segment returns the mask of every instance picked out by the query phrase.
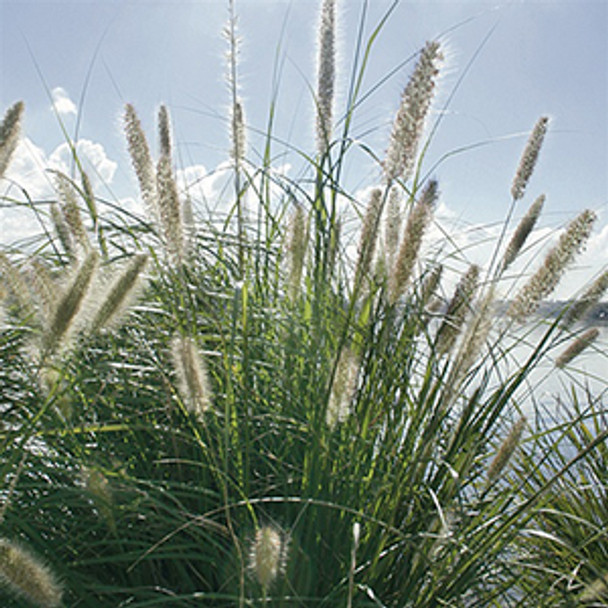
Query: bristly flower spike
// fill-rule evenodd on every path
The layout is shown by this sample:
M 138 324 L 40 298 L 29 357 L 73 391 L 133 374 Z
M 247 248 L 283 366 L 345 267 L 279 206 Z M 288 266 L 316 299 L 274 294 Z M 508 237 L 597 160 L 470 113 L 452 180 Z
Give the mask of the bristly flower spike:
M 526 187 L 536 165 L 541 147 L 547 130 L 549 120 L 548 117 L 541 117 L 536 123 L 524 149 L 512 184 L 511 193 L 514 200 L 518 200 L 523 197 Z
M 251 573 L 258 581 L 266 591 L 284 570 L 286 565 L 288 549 L 288 542 L 283 533 L 278 530 L 274 527 L 269 525 L 265 525 L 257 530 L 255 536 L 249 555 L 249 569 Z
M 341 352 L 338 360 L 331 388 L 331 390 L 326 412 L 326 423 L 332 430 L 338 422 L 343 423 L 351 413 L 351 404 L 356 388 L 359 370 L 359 362 L 354 352 L 348 348 L 344 348 Z
M 185 251 L 182 208 L 173 172 L 171 158 L 167 156 L 160 156 L 157 167 L 157 181 L 158 201 L 161 224 L 167 250 L 171 258 L 180 265 L 183 260 Z
M 526 424 L 526 418 L 522 416 L 513 426 L 507 436 L 502 443 L 497 453 L 489 466 L 487 477 L 488 483 L 491 483 L 498 478 L 509 462 L 519 443 Z
M 518 293 L 513 300 L 507 312 L 510 317 L 518 321 L 522 321 L 529 315 L 537 309 L 542 299 L 552 293 L 568 266 L 583 246 L 590 235 L 592 227 L 596 219 L 595 213 L 589 210 L 585 210 L 569 224 L 566 230 L 560 237 L 558 242 L 548 253 L 542 265 Z
M 451 349 L 462 329 L 467 314 L 471 309 L 473 299 L 477 290 L 480 271 L 480 267 L 472 264 L 457 285 L 452 298 L 449 303 L 442 323 L 437 334 L 436 346 L 438 353 L 442 354 L 447 352 Z
M 608 270 L 602 273 L 590 286 L 583 294 L 583 295 L 570 306 L 564 318 L 563 323 L 565 327 L 569 327 L 583 318 L 586 313 L 591 309 L 591 307 L 598 303 L 600 299 L 608 289 Z
M 154 168 L 148 144 L 140 122 L 134 109 L 130 103 L 125 106 L 124 127 L 131 159 L 140 188 L 143 200 L 150 212 L 152 212 L 154 220 L 159 221 L 159 215 L 156 185 Z
M 390 190 L 387 203 L 385 215 L 384 236 L 386 261 L 387 267 L 391 268 L 394 263 L 395 257 L 399 243 L 402 218 L 401 209 L 401 191 L 397 186 L 393 186 Z
M 90 251 L 76 272 L 74 278 L 57 303 L 54 313 L 51 318 L 43 339 L 43 351 L 46 353 L 54 351 L 67 334 L 72 326 L 77 314 L 81 308 L 98 265 L 98 255 L 96 251 Z
M 511 265 L 519 254 L 528 237 L 534 228 L 542 210 L 546 196 L 542 195 L 536 199 L 518 225 L 505 251 L 502 263 L 501 272 Z
M 425 121 L 433 96 L 439 71 L 439 65 L 443 58 L 439 42 L 427 42 L 421 53 L 413 74 L 403 93 L 400 107 L 395 118 L 384 165 L 384 172 L 387 183 L 400 178 L 407 179 L 411 176 L 415 163 L 416 156 Z
M 2 178 L 10 162 L 12 156 L 18 144 L 22 117 L 24 110 L 24 103 L 20 101 L 14 104 L 7 110 L 0 126 L 0 178 Z
M 318 35 L 318 65 L 317 88 L 317 112 L 316 127 L 317 149 L 319 155 L 323 155 L 327 150 L 331 136 L 332 128 L 335 79 L 336 49 L 336 31 L 336 0 L 322 0 L 319 18 Z
M 559 368 L 563 368 L 592 344 L 598 337 L 600 333 L 599 328 L 591 328 L 575 339 L 558 357 L 555 362 L 555 366 Z
M 102 304 L 95 315 L 91 325 L 93 333 L 113 322 L 120 317 L 120 313 L 125 309 L 130 298 L 136 289 L 138 283 L 147 261 L 147 254 L 139 254 L 134 257 L 119 274 L 111 286 Z
M 171 157 L 172 153 L 171 136 L 171 129 L 169 113 L 167 108 L 164 104 L 159 107 L 158 118 L 159 146 L 161 156 Z
M 289 296 L 292 300 L 299 293 L 301 278 L 304 266 L 308 239 L 307 220 L 303 206 L 297 203 L 292 216 L 287 247 L 289 268 L 288 291 Z
M 0 539 L 0 582 L 4 583 L 15 595 L 25 598 L 30 602 L 41 608 L 55 608 L 61 604 L 62 594 L 62 589 L 50 569 L 31 553 L 19 545 L 6 539 Z
M 355 275 L 355 285 L 359 285 L 361 281 L 368 277 L 378 238 L 378 230 L 382 206 L 382 189 L 376 188 L 371 191 L 370 199 L 363 220 L 358 250 L 358 257 Z
M 438 195 L 437 180 L 430 180 L 418 200 L 412 208 L 408 217 L 401 244 L 389 280 L 389 302 L 393 305 L 404 292 L 412 274 L 417 259 L 424 234 L 432 217 L 434 208 Z
M 172 346 L 173 363 L 179 381 L 178 388 L 187 409 L 194 414 L 200 417 L 208 410 L 211 404 L 211 394 L 206 367 L 194 340 L 189 337 L 178 335 L 173 339 Z

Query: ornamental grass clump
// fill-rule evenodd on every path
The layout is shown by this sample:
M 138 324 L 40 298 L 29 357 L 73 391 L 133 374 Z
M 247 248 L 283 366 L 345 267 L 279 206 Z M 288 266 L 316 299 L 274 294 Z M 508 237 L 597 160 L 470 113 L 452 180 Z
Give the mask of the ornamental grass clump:
M 569 361 L 556 371 L 562 349 L 575 340 L 587 341 L 596 334 L 573 325 L 606 290 L 605 273 L 553 317 L 523 327 L 512 321 L 540 306 L 590 233 L 594 213 L 585 212 L 567 228 L 539 270 L 523 278 L 516 261 L 533 248 L 544 196 L 538 197 L 513 231 L 510 218 L 527 191 L 547 123 L 541 120 L 523 155 L 508 215 L 488 264 L 478 259 L 436 212 L 441 164 L 433 162 L 435 127 L 423 139 L 444 50 L 429 42 L 418 56 L 386 141 L 386 161 L 373 151 L 356 115 L 378 87 L 364 91 L 365 69 L 391 8 L 366 40 L 368 6 L 362 13 L 348 95 L 336 91 L 335 32 L 339 30 L 338 2 L 319 0 L 319 61 L 307 108 L 288 116 L 309 135 L 311 149 L 295 150 L 303 165 L 294 177 L 287 138 L 273 130 L 283 123 L 278 95 L 273 97 L 266 130 L 245 122 L 240 89 L 235 1 L 228 0 L 228 101 L 222 124 L 229 129 L 226 160 L 208 183 L 226 178 L 216 192 L 195 188 L 176 179 L 182 144 L 173 140 L 168 108 L 161 105 L 157 118 L 158 155 L 153 158 L 133 106 L 124 108 L 124 131 L 142 201 L 141 211 L 93 193 L 75 153 L 75 177 L 57 177 L 57 201 L 35 201 L 25 206 L 45 228 L 33 246 L 0 253 L 4 317 L 0 338 L 0 444 L 1 524 L 41 555 L 50 555 L 65 586 L 65 605 L 92 608 L 124 606 L 382 606 L 389 608 L 573 606 L 608 568 L 605 557 L 606 391 L 596 392 L 591 373 L 581 377 Z M 550 377 L 558 377 L 563 403 L 585 393 L 591 403 L 554 421 L 546 387 Z M 352 186 L 351 157 L 373 163 L 370 181 Z M 25 603 L 7 592 L 0 601 L 9 608 Z M 600 334 L 587 352 L 602 356 Z M 42 345 L 42 356 L 31 357 L 32 346 Z

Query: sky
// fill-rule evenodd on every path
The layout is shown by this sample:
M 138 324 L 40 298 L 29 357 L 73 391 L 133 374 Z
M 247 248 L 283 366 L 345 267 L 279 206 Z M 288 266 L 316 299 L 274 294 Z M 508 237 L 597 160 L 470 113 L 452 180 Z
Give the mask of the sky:
M 439 39 L 446 53 L 439 90 L 429 123 L 441 120 L 428 149 L 424 169 L 438 179 L 442 197 L 437 216 L 448 222 L 472 261 L 488 259 L 487 246 L 469 247 L 473 242 L 494 243 L 510 205 L 510 185 L 529 132 L 540 115 L 551 117 L 549 132 L 525 199 L 515 208 L 515 218 L 521 217 L 537 195 L 548 196 L 536 240 L 549 242 L 556 231 L 586 207 L 595 210 L 599 219 L 594 235 L 563 293 L 571 293 L 608 265 L 608 3 L 603 0 L 532 0 L 514 1 L 403 0 L 397 3 L 374 43 L 363 82 L 364 101 L 358 109 L 352 133 L 362 145 L 349 157 L 344 176 L 351 193 L 362 193 L 380 181 L 380 170 L 363 151 L 364 144 L 383 156 L 401 93 L 414 66 L 414 56 L 427 40 Z M 221 34 L 227 18 L 226 0 L 0 0 L 0 112 L 19 99 L 26 101 L 24 137 L 7 176 L 27 189 L 34 199 L 49 197 L 49 179 L 43 168 L 68 169 L 69 153 L 57 114 L 87 160 L 96 193 L 138 209 L 138 194 L 121 127 L 124 103 L 133 103 L 151 140 L 155 143 L 155 116 L 160 103 L 166 103 L 171 113 L 180 179 L 199 179 L 208 205 L 219 195 L 218 168 L 225 166 L 229 151 L 228 118 L 229 97 L 225 81 L 225 42 Z M 314 100 L 318 0 L 235 0 L 242 43 L 238 75 L 248 130 L 248 156 L 254 163 L 259 157 L 272 101 L 276 98 L 275 153 L 281 170 L 296 178 L 304 165 L 297 151 L 314 152 Z M 393 2 L 388 0 L 340 0 L 337 119 L 345 103 L 359 27 L 367 41 Z M 14 242 L 37 228 L 25 221 L 19 211 L 0 209 L 0 243 Z

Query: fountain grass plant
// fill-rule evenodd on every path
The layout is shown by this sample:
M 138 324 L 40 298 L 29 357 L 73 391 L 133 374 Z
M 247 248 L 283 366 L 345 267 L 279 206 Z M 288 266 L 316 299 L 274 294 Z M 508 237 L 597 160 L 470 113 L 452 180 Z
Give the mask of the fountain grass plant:
M 533 429 L 519 413 L 531 373 L 572 335 L 562 318 L 546 325 L 524 361 L 510 371 L 508 336 L 551 289 L 587 236 L 594 217 L 587 211 L 575 221 L 517 297 L 517 315 L 501 315 L 495 301 L 503 270 L 515 259 L 531 229 L 529 216 L 485 281 L 476 265 L 465 270 L 451 297 L 440 299 L 441 260 L 422 258 L 420 241 L 432 217 L 440 183 L 420 179 L 425 147 L 422 137 L 440 65 L 441 45 L 431 41 L 421 52 L 398 109 L 380 179 L 363 221 L 356 267 L 341 241 L 340 200 L 358 203 L 340 179 L 351 147 L 349 128 L 361 94 L 360 82 L 378 27 L 359 54 L 340 134 L 335 134 L 334 68 L 335 2 L 321 2 L 315 155 L 307 156 L 310 174 L 301 182 L 276 177 L 271 166 L 273 135 L 269 127 L 261 167 L 252 167 L 245 152 L 243 107 L 237 93 L 236 15 L 231 1 L 229 28 L 234 184 L 233 208 L 224 222 L 208 216 L 190 224 L 188 205 L 175 183 L 168 109 L 159 112 L 161 148 L 156 168 L 134 107 L 125 108 L 125 132 L 142 196 L 153 220 L 145 222 L 125 213 L 105 218 L 79 165 L 81 188 L 66 176 L 58 178 L 58 203 L 47 210 L 52 231 L 35 252 L 8 253 L 0 258 L 6 316 L 0 339 L 2 413 L 0 478 L 3 484 L 0 539 L 5 555 L 15 541 L 46 559 L 64 589 L 62 605 L 84 607 L 218 606 L 479 607 L 569 605 L 602 594 L 605 568 L 602 469 L 588 475 L 590 499 L 575 516 L 572 501 L 560 498 L 560 483 L 574 493 L 575 466 L 594 467 L 605 450 L 602 428 L 553 422 L 570 440 L 576 455 L 568 461 L 545 427 Z M 514 182 L 513 201 L 523 197 L 548 124 L 541 118 L 528 143 Z M 5 115 L 2 157 L 8 163 L 22 106 L 16 105 Z M 24 576 L 6 588 L 3 604 L 12 608 L 35 593 Z M 62 597 L 58 589 L 46 604 L 55 606 Z

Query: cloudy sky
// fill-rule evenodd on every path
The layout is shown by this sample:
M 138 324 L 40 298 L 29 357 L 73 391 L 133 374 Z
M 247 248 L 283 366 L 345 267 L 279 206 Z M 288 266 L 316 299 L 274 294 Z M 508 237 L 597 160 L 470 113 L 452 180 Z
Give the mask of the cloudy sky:
M 550 131 L 526 197 L 515 210 L 518 218 L 541 192 L 548 195 L 539 237 L 552 234 L 583 208 L 592 208 L 600 217 L 594 236 L 568 287 L 570 291 L 608 264 L 608 4 L 602 0 L 535 0 L 511 1 L 404 0 L 398 2 L 374 45 L 364 81 L 365 100 L 358 109 L 353 135 L 382 157 L 401 92 L 412 69 L 414 53 L 429 39 L 439 38 L 446 49 L 446 61 L 432 120 L 442 119 L 430 146 L 425 167 L 440 181 L 442 217 L 455 223 L 461 243 L 493 241 L 510 205 L 510 183 L 527 137 L 539 115 L 551 116 Z M 120 126 L 124 103 L 133 103 L 154 142 L 154 116 L 161 101 L 171 109 L 179 168 L 187 179 L 203 178 L 201 195 L 211 207 L 218 192 L 217 170 L 228 157 L 227 107 L 229 99 L 224 79 L 225 43 L 221 35 L 227 16 L 225 0 L 0 0 L 0 111 L 21 98 L 26 102 L 25 136 L 8 176 L 26 189 L 34 199 L 50 195 L 47 168 L 69 170 L 69 152 L 52 104 L 87 162 L 97 194 L 137 207 L 137 191 Z M 276 161 L 295 178 L 303 166 L 297 151 L 314 152 L 314 104 L 316 0 L 236 0 L 242 44 L 240 81 L 249 132 L 249 158 L 258 160 L 271 102 L 276 95 Z M 365 5 L 362 0 L 340 1 L 340 88 L 347 91 L 357 37 Z M 379 180 L 379 168 L 360 151 L 351 156 L 344 176 L 352 193 L 369 187 Z M 18 213 L 0 209 L 0 242 L 13 242 L 32 229 Z M 393 3 L 389 0 L 370 0 L 362 27 L 365 41 Z M 469 249 L 472 262 L 487 258 L 487 248 Z M 338 98 L 338 120 L 346 96 Z

